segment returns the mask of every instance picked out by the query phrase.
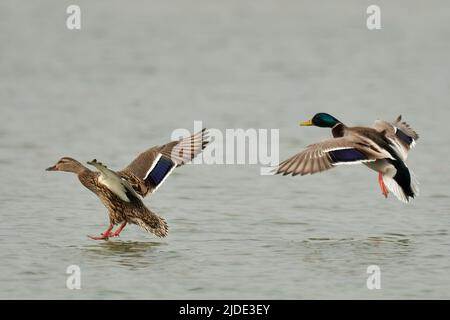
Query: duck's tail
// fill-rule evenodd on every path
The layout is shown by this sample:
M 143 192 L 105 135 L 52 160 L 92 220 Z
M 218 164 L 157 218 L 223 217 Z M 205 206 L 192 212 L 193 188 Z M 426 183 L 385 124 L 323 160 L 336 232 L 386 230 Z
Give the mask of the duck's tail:
M 419 195 L 419 183 L 416 177 L 413 172 L 409 170 L 403 162 L 393 161 L 396 171 L 395 176 L 383 175 L 383 181 L 388 189 L 401 201 L 405 203 L 409 202 L 411 198 L 414 198 Z
M 156 214 L 148 210 L 147 212 L 140 213 L 133 218 L 133 222 L 138 225 L 145 230 L 150 233 L 152 233 L 159 237 L 166 237 L 168 233 L 168 226 L 166 222 L 163 218 Z

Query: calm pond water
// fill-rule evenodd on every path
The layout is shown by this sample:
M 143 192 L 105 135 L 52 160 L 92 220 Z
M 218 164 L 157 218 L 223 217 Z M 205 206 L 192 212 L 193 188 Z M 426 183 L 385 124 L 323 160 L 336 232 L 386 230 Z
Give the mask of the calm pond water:
M 70 32 L 65 26 L 67 1 L 24 2 L 5 0 L 0 3 L 0 169 L 2 180 L 0 187 L 0 298 L 61 299 L 128 299 L 269 298 L 293 299 L 346 298 L 450 298 L 449 148 L 450 32 L 448 1 L 377 1 L 382 11 L 382 30 L 369 31 L 365 25 L 367 1 L 277 1 L 110 1 L 76 0 L 82 11 L 82 30 Z M 201 120 L 207 128 L 280 128 L 280 156 L 283 160 L 308 144 L 330 137 L 329 130 L 299 127 L 297 123 L 320 111 L 329 112 L 350 125 L 368 125 L 378 118 L 392 120 L 400 113 L 422 136 L 407 162 L 421 182 L 421 196 L 406 206 L 394 198 L 383 199 L 378 187 L 376 174 L 364 167 L 343 167 L 319 175 L 300 177 L 260 176 L 258 165 L 192 165 L 179 168 L 145 204 L 168 220 L 171 234 L 162 241 L 134 226 L 127 227 L 118 240 L 97 243 L 85 236 L 102 232 L 108 223 L 106 210 L 95 196 L 82 187 L 74 175 L 44 172 L 62 156 L 71 156 L 84 162 L 96 158 L 119 170 L 145 148 L 168 141 L 173 130 L 181 128 L 193 129 L 193 120 Z M 67 266 L 78 265 L 81 269 L 81 290 L 66 289 Z M 367 290 L 367 266 L 378 265 L 381 269 L 381 290 Z

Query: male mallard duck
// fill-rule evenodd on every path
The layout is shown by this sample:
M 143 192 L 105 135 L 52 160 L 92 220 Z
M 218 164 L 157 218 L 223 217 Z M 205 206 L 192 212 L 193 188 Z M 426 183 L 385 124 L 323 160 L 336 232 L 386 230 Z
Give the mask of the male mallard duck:
M 300 122 L 301 126 L 313 126 L 331 128 L 334 138 L 310 145 L 304 150 L 279 164 L 275 172 L 285 175 L 299 175 L 311 174 L 327 170 L 342 164 L 357 164 L 362 163 L 379 173 L 378 181 L 383 195 L 387 197 L 389 189 L 400 201 L 407 202 L 418 194 L 418 184 L 413 175 L 408 168 L 405 163 L 409 151 L 414 145 L 419 136 L 407 123 L 401 121 L 401 116 L 391 123 L 379 119 L 370 127 L 348 127 L 334 117 L 326 113 L 317 113 L 311 120 Z
M 164 219 L 148 209 L 143 203 L 141 198 L 157 190 L 174 168 L 178 167 L 191 160 L 202 151 L 208 142 L 204 130 L 188 137 L 159 146 L 153 147 L 142 153 L 123 170 L 116 172 L 109 169 L 95 159 L 86 163 L 94 167 L 99 171 L 92 171 L 73 158 L 63 157 L 53 166 L 46 169 L 48 171 L 62 171 L 76 173 L 80 181 L 85 187 L 95 193 L 106 207 L 109 213 L 110 223 L 107 230 L 97 237 L 88 236 L 95 240 L 108 240 L 108 238 L 118 236 L 127 223 L 135 224 L 159 237 L 165 237 L 168 232 L 168 226 Z M 121 224 L 117 230 L 113 232 L 113 225 Z

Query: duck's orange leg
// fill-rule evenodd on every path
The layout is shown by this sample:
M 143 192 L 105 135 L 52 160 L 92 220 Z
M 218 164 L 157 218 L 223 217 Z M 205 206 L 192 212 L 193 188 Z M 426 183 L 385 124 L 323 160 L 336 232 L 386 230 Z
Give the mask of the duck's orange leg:
M 122 231 L 127 224 L 127 222 L 124 222 L 116 231 L 110 234 L 110 238 L 111 237 L 119 236 L 121 231 Z
M 379 174 L 378 180 L 382 193 L 385 197 L 386 199 L 388 196 L 388 192 L 389 194 L 388 190 L 385 185 L 383 179 L 382 174 L 380 171 Z
M 111 230 L 113 229 L 113 225 L 111 223 L 106 231 L 100 234 L 102 235 L 97 237 L 88 235 L 88 237 L 94 240 L 108 240 L 108 239 L 111 235 Z

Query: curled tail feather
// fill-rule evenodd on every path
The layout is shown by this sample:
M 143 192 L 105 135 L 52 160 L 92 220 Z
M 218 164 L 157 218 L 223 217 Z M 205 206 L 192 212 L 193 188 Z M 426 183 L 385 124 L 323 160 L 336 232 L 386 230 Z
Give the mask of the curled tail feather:
M 166 222 L 163 218 L 156 214 L 151 212 L 147 212 L 137 215 L 139 216 L 134 217 L 133 222 L 138 225 L 146 231 L 154 234 L 159 237 L 166 237 L 168 233 L 168 226 Z

